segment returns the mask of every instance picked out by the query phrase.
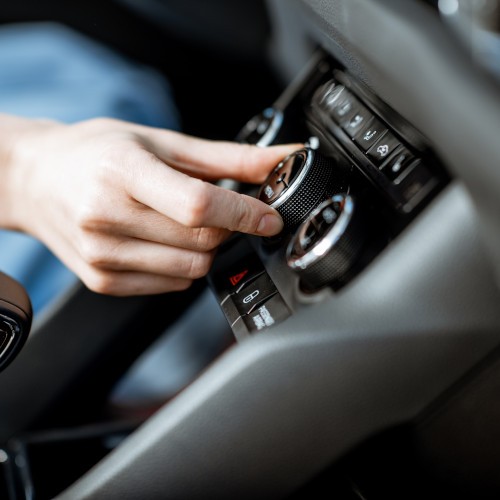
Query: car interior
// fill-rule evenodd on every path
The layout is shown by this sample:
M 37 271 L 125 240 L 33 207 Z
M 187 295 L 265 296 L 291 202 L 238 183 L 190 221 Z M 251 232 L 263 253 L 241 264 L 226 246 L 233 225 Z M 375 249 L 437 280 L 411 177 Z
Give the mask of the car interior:
M 0 375 L 0 499 L 291 499 L 390 500 L 500 498 L 500 165 L 500 65 L 500 3 L 495 0 L 239 0 L 169 0 L 166 10 L 158 10 L 159 0 L 19 1 L 1 7 L 0 24 L 45 21 L 60 22 L 109 46 L 133 60 L 156 68 L 170 80 L 186 134 L 262 146 L 293 142 L 304 146 L 282 160 L 259 187 L 222 179 L 219 185 L 257 197 L 280 212 L 286 228 L 273 239 L 235 233 L 220 247 L 209 275 L 185 291 L 153 296 L 120 298 L 95 294 L 79 283 L 33 321 L 30 334 L 25 300 L 13 283 L 1 290 L 0 305 L 19 302 L 16 319 L 23 324 L 18 356 Z

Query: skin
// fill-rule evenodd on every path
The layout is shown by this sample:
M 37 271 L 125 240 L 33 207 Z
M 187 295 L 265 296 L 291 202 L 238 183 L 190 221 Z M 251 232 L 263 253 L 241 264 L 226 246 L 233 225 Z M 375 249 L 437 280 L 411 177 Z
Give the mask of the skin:
M 71 125 L 0 115 L 0 165 L 2 182 L 0 186 L 0 226 L 31 234 L 43 242 L 95 292 L 116 295 L 140 295 L 186 289 L 192 282 L 208 273 L 217 246 L 233 231 L 271 237 L 281 231 L 283 223 L 276 211 L 256 199 L 215 186 L 211 181 L 227 177 L 244 182 L 260 183 L 280 160 L 300 146 L 292 145 L 263 148 L 227 142 L 207 141 L 171 131 L 151 128 L 111 119 L 95 119 Z

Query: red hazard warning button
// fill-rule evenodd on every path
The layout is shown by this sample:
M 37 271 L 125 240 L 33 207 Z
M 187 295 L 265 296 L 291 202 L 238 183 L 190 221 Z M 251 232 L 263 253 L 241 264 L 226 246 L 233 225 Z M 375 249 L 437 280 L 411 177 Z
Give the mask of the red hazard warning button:
M 234 275 L 229 277 L 229 281 L 232 286 L 236 286 L 248 273 L 249 272 L 248 269 L 246 269 Z

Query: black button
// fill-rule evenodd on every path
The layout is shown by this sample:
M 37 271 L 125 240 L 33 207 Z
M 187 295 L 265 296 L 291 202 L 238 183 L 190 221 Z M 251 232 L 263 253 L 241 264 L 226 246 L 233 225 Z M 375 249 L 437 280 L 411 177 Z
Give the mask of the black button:
M 250 281 L 254 279 L 259 275 L 265 272 L 265 268 L 254 252 L 231 263 L 230 258 L 224 251 L 216 256 L 214 266 L 220 269 L 210 273 L 210 278 L 212 283 L 222 298 L 237 291 Z
M 340 123 L 344 123 L 350 120 L 356 113 L 360 106 L 356 98 L 342 85 L 336 85 L 329 93 L 324 96 L 323 101 L 325 106 L 329 112 L 330 116 L 336 121 Z
M 242 319 L 250 332 L 259 331 L 276 324 L 290 316 L 290 312 L 280 295 L 276 294 L 257 308 L 250 314 Z
M 274 284 L 268 275 L 264 273 L 243 287 L 233 298 L 235 305 L 242 316 L 250 313 L 261 303 L 277 292 L 277 290 Z
M 368 123 L 373 116 L 367 109 L 360 105 L 358 105 L 357 109 L 354 115 L 347 121 L 342 125 L 347 134 L 353 139 L 359 131 Z
M 375 118 L 365 125 L 354 138 L 355 142 L 359 145 L 364 152 L 368 151 L 372 145 L 389 130 L 384 125 Z
M 417 195 L 421 190 L 426 189 L 429 182 L 436 182 L 435 179 L 427 168 L 419 162 L 415 162 L 408 168 L 405 171 L 394 183 L 399 186 L 400 191 L 406 201 L 409 201 Z
M 396 148 L 400 146 L 400 142 L 389 132 L 387 132 L 368 150 L 367 155 L 372 161 L 378 165 L 382 164 L 395 150 Z
M 409 150 L 403 146 L 396 150 L 394 154 L 381 166 L 381 170 L 390 180 L 394 180 L 398 178 L 404 171 L 415 159 L 415 158 Z

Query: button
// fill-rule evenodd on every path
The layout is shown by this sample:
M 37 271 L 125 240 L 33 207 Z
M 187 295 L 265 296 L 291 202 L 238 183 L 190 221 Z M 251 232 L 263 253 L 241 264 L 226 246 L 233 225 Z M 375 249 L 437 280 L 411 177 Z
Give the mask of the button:
M 365 125 L 354 138 L 355 141 L 358 145 L 364 152 L 368 151 L 372 145 L 389 130 L 378 120 L 375 118 Z
M 241 315 L 246 315 L 253 311 L 258 305 L 271 296 L 277 293 L 277 289 L 267 273 L 264 273 L 243 287 L 233 298 L 235 304 Z
M 281 162 L 278 165 L 270 174 L 263 185 L 260 189 L 258 197 L 260 200 L 268 204 L 272 204 L 274 202 L 286 191 L 302 168 L 306 160 L 306 155 L 301 152 L 297 152 L 294 154 L 289 156 Z
M 354 138 L 361 128 L 367 124 L 373 116 L 367 109 L 360 105 L 359 104 L 357 110 L 355 113 L 350 119 L 343 124 L 344 131 L 350 136 L 348 137 Z
M 243 320 L 249 331 L 253 332 L 262 330 L 268 327 L 270 327 L 282 321 L 290 316 L 290 311 L 279 294 L 276 294 L 264 303 L 259 305 L 252 313 L 244 317 Z
M 254 252 L 249 254 L 231 263 L 229 259 L 232 257 L 223 252 L 217 255 L 214 264 L 221 269 L 210 273 L 209 277 L 213 285 L 219 293 L 219 295 L 223 298 L 232 293 L 235 293 L 247 283 L 255 278 L 259 275 L 265 272 L 265 268 Z
M 382 137 L 368 150 L 367 155 L 372 161 L 378 165 L 380 165 L 400 146 L 400 142 L 389 132 L 388 132 Z
M 381 170 L 390 180 L 394 180 L 401 175 L 404 170 L 415 160 L 415 157 L 411 154 L 409 150 L 403 146 L 402 146 L 395 151 L 395 152 L 386 162 L 381 165 Z
M 336 87 L 330 88 L 324 96 L 322 100 L 326 109 L 328 110 L 331 117 L 336 121 L 340 123 L 343 123 L 350 120 L 360 107 L 359 103 L 355 97 L 342 85 L 337 85 Z
M 403 197 L 407 201 L 409 201 L 425 188 L 426 191 L 429 182 L 436 183 L 435 179 L 427 168 L 419 162 L 416 162 L 410 167 L 394 182 L 399 188 Z

